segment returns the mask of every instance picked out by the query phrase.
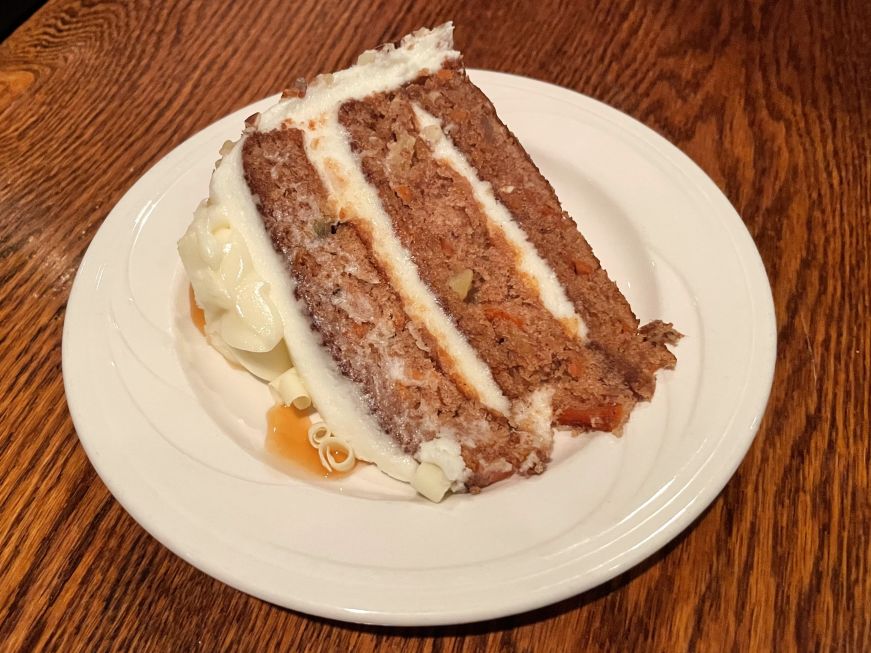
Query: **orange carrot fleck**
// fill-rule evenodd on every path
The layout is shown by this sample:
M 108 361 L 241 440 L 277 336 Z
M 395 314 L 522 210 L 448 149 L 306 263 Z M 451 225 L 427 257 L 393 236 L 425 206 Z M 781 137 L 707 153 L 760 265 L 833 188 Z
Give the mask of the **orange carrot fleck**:
M 623 407 L 617 404 L 605 404 L 601 406 L 585 408 L 566 408 L 559 416 L 557 422 L 563 425 L 579 427 L 593 430 L 612 431 L 620 425 L 623 417 Z
M 573 358 L 568 361 L 566 368 L 568 372 L 573 378 L 578 379 L 581 375 L 583 371 L 583 365 L 579 358 Z
M 396 188 L 397 194 L 403 201 L 407 203 L 411 201 L 413 194 L 410 188 L 406 185 L 401 185 Z
M 494 307 L 484 307 L 484 313 L 487 318 L 491 320 L 501 319 L 512 323 L 521 328 L 523 328 L 524 324 L 522 319 L 509 313 L 502 309 Z
M 586 262 L 576 258 L 573 261 L 573 266 L 576 274 L 581 275 L 587 275 L 591 274 L 595 269 Z

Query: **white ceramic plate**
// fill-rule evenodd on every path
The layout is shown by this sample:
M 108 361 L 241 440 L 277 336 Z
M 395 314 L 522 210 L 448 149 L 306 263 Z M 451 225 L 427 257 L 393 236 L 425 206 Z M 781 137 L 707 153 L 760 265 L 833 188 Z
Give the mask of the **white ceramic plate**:
M 64 329 L 63 368 L 67 398 L 81 442 L 102 479 L 129 513 L 164 545 L 203 571 L 238 589 L 292 609 L 347 621 L 402 625 L 457 623 L 508 615 L 545 605 L 594 587 L 643 560 L 673 538 L 715 498 L 741 461 L 758 427 L 772 382 L 776 341 L 772 297 L 760 257 L 739 216 L 710 179 L 685 155 L 646 127 L 614 109 L 566 89 L 511 75 L 473 71 L 472 78 L 489 96 L 551 183 L 642 320 L 665 318 L 686 335 L 677 348 L 678 369 L 661 373 L 654 402 L 637 407 L 621 439 L 605 434 L 560 440 L 551 468 L 541 477 L 503 482 L 476 496 L 461 495 L 433 505 L 370 467 L 339 484 L 307 480 L 278 471 L 264 455 L 265 413 L 271 402 L 267 389 L 208 348 L 188 320 L 185 278 L 174 247 L 206 189 L 221 143 L 238 137 L 244 118 L 274 102 L 266 99 L 230 115 L 187 140 L 144 175 L 109 214 L 83 260 L 70 297 Z

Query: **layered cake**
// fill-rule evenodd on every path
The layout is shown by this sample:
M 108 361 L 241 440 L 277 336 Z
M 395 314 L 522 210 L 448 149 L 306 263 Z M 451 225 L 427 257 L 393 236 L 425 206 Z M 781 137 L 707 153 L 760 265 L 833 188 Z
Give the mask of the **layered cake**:
M 282 401 L 315 406 L 331 436 L 354 454 L 437 501 L 448 491 L 475 491 L 509 476 L 541 473 L 549 461 L 555 431 L 608 431 L 619 434 L 636 403 L 653 397 L 656 370 L 673 367 L 676 359 L 666 346 L 679 338 L 671 325 L 657 321 L 642 326 L 522 146 L 496 115 L 493 105 L 468 79 L 448 23 L 362 54 L 352 68 L 295 83 L 275 106 L 248 120 L 240 139 L 223 147 L 205 200 L 178 246 L 199 306 L 205 311 L 206 333 L 217 350 L 271 384 Z

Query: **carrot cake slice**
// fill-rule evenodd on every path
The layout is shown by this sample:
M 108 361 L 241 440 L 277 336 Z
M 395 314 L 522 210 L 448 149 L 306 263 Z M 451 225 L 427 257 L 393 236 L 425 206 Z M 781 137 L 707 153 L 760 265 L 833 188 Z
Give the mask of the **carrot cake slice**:
M 448 23 L 366 52 L 349 69 L 297 82 L 275 106 L 249 119 L 240 140 L 224 145 L 207 197 L 178 246 L 199 306 L 205 310 L 207 336 L 219 351 L 274 386 L 285 401 L 309 397 L 333 434 L 355 454 L 437 502 L 449 491 L 475 491 L 514 474 L 542 473 L 549 459 L 555 430 L 620 432 L 636 403 L 653 397 L 656 370 L 673 367 L 676 359 L 667 347 L 680 337 L 670 324 L 657 321 L 642 326 L 520 143 L 499 119 L 491 102 L 468 79 Z

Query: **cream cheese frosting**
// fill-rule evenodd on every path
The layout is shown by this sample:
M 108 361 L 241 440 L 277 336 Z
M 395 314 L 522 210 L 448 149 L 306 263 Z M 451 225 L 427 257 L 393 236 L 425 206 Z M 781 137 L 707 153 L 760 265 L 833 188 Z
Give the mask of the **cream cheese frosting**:
M 179 252 L 194 290 L 198 305 L 204 310 L 206 334 L 211 344 L 230 360 L 241 365 L 263 380 L 271 381 L 292 366 L 283 339 L 283 325 L 268 292 L 268 284 L 256 273 L 247 246 L 236 231 L 232 229 L 223 206 L 211 200 L 205 200 L 196 210 L 193 222 L 178 244 Z
M 369 95 L 394 89 L 424 74 L 438 70 L 446 60 L 459 58 L 460 53 L 452 49 L 453 25 L 449 22 L 432 29 L 422 29 L 404 37 L 398 47 L 388 43 L 377 50 L 370 50 L 361 54 L 356 65 L 338 72 L 319 75 L 309 84 L 303 97 L 287 97 L 259 116 L 258 130 L 269 131 L 278 127 L 290 116 L 299 123 L 316 118 L 332 111 L 345 101 L 355 98 L 361 99 Z
M 372 415 L 367 412 L 354 384 L 341 374 L 311 328 L 304 310 L 295 298 L 293 281 L 284 268 L 283 262 L 272 246 L 244 178 L 241 140 L 225 151 L 212 176 L 208 200 L 199 206 L 192 224 L 179 242 L 179 252 L 190 279 L 198 305 L 204 310 L 208 340 L 220 352 L 266 381 L 274 381 L 293 366 L 321 416 L 331 429 L 352 447 L 357 458 L 375 463 L 382 471 L 401 481 L 411 482 L 419 463 L 383 433 Z M 265 365 L 258 355 L 272 355 L 282 347 L 286 358 L 278 354 Z M 227 257 L 233 257 L 224 267 L 234 273 L 221 276 L 222 264 Z M 255 299 L 250 298 L 250 286 L 257 289 Z

